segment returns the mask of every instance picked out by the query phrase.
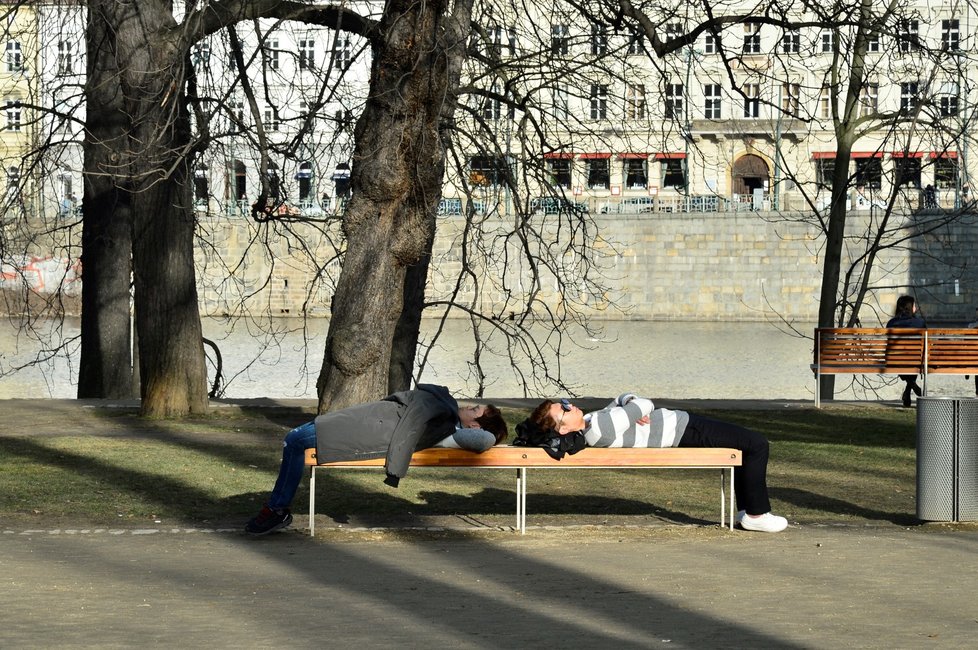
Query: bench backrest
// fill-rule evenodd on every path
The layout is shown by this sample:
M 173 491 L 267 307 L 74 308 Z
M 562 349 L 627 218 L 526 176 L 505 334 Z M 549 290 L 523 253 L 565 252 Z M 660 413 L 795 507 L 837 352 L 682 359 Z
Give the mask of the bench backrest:
M 977 374 L 978 366 L 978 329 L 932 329 L 928 331 L 927 361 L 928 371 L 932 370 L 950 374 Z
M 866 374 L 879 373 L 915 374 L 923 372 L 925 363 L 928 372 L 955 374 L 978 374 L 978 329 L 951 328 L 918 329 L 910 328 L 816 328 L 815 362 L 821 374 Z
M 567 455 L 560 461 L 553 460 L 542 448 L 501 445 L 480 453 L 448 448 L 431 448 L 413 452 L 410 465 L 414 467 L 486 467 L 509 468 L 542 467 L 650 467 L 725 467 L 742 466 L 742 454 L 740 450 L 725 448 L 589 448 L 573 455 Z M 306 465 L 314 465 L 322 467 L 382 467 L 386 459 L 381 458 L 353 461 L 342 461 L 318 464 L 314 447 L 306 452 Z
M 849 328 L 817 328 L 815 332 L 816 340 L 814 361 L 822 374 L 847 374 L 898 373 L 915 374 L 921 371 L 924 362 L 925 340 L 925 329 Z

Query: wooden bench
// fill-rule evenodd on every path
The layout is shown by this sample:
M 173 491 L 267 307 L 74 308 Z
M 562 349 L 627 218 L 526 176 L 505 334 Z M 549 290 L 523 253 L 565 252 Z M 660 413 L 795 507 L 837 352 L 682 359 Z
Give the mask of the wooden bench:
M 729 526 L 732 531 L 734 524 L 734 469 L 742 465 L 742 454 L 740 450 L 723 448 L 588 448 L 574 455 L 565 456 L 561 461 L 555 461 L 541 448 L 519 447 L 500 445 L 482 453 L 446 448 L 431 448 L 415 452 L 410 463 L 411 467 L 516 469 L 516 529 L 525 535 L 526 521 L 527 469 L 616 469 L 635 468 L 658 469 L 666 468 L 683 469 L 720 469 L 720 526 L 726 525 L 726 494 L 729 499 Z M 310 467 L 309 529 L 312 536 L 315 531 L 315 500 L 316 470 L 325 469 L 383 467 L 385 458 L 355 461 L 341 461 L 321 464 L 317 463 L 316 449 L 308 449 L 306 455 L 306 465 Z
M 918 329 L 910 328 L 816 328 L 813 369 L 816 378 L 815 401 L 816 407 L 820 406 L 820 381 L 823 374 L 893 374 L 922 375 L 922 390 L 926 396 L 928 374 L 978 374 L 978 329 L 951 328 Z

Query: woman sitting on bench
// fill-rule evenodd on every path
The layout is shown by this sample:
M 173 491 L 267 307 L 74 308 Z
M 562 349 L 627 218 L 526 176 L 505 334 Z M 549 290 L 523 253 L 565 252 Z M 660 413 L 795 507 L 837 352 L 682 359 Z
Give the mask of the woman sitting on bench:
M 546 400 L 537 406 L 529 418 L 517 427 L 519 437 L 515 443 L 547 447 L 547 452 L 556 457 L 564 453 L 575 453 L 586 447 L 698 447 L 739 449 L 743 455 L 743 465 L 734 475 L 737 508 L 736 523 L 746 530 L 778 533 L 787 527 L 787 519 L 771 513 L 766 481 L 766 472 L 769 453 L 768 441 L 760 434 L 740 426 L 676 410 L 656 409 L 650 400 L 627 393 L 620 396 L 604 409 L 586 414 L 567 400 Z

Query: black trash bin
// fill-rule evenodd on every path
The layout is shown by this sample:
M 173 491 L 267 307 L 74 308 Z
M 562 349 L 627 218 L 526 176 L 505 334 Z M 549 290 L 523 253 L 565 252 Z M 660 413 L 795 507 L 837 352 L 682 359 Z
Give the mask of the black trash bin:
M 978 399 L 920 397 L 917 401 L 917 516 L 920 520 L 936 521 L 978 521 Z

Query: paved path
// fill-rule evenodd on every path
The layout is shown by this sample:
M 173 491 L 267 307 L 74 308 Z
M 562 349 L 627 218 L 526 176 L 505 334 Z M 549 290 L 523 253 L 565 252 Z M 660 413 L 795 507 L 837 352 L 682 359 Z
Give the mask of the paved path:
M 700 526 L 561 526 L 533 528 L 528 536 L 471 527 L 447 532 L 376 528 L 363 530 L 325 529 L 315 540 L 295 530 L 255 540 L 234 531 L 161 526 L 154 528 L 20 528 L 0 522 L 0 648 L 226 647 L 591 648 L 768 648 L 972 648 L 978 638 L 978 529 L 972 526 L 794 526 L 781 535 L 764 535 Z M 99 435 L 151 435 L 160 424 L 94 416 L 76 401 L 15 401 L 0 404 L 0 435 L 20 435 L 26 421 L 35 435 L 60 435 L 99 427 Z M 310 404 L 286 403 L 279 414 L 262 411 L 269 420 L 289 420 Z M 701 403 L 700 408 L 733 406 Z
M 974 562 L 978 532 L 887 528 L 798 527 L 778 536 L 695 528 L 670 528 L 593 535 L 576 528 L 536 531 L 529 538 L 510 535 L 423 537 L 362 533 L 343 538 L 314 540 L 294 531 L 254 540 L 235 532 L 207 532 L 172 529 L 123 531 L 0 531 L 0 598 L 4 604 L 0 643 L 5 648 L 111 647 L 558 648 L 842 648 L 971 648 L 978 636 L 978 563 Z

